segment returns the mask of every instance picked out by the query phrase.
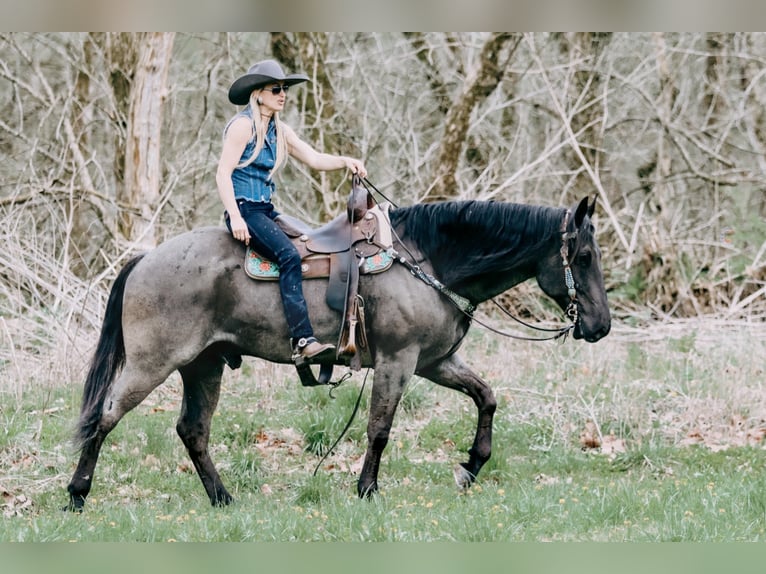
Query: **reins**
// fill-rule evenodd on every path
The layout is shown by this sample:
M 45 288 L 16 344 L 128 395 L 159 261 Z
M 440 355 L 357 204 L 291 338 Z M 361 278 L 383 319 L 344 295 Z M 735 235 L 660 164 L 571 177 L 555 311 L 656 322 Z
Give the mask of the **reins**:
M 578 319 L 578 314 L 575 285 L 570 266 L 569 257 L 568 241 L 576 237 L 577 231 L 566 232 L 571 212 L 567 210 L 560 230 L 562 243 L 560 251 L 565 273 L 564 279 L 570 298 L 570 302 L 565 311 L 565 315 L 573 322 L 568 326 L 557 328 L 545 328 L 529 324 L 513 315 L 493 298 L 489 300 L 501 310 L 503 314 L 523 326 L 536 331 L 554 333 L 547 337 L 530 337 L 511 333 L 500 330 L 476 318 L 474 314 L 476 306 L 468 300 L 448 288 L 431 275 L 423 271 L 418 265 L 395 253 L 396 260 L 410 271 L 413 276 L 439 291 L 459 310 L 470 319 L 493 333 L 506 337 L 518 340 L 535 341 L 547 341 L 562 338 L 566 340 L 567 335 L 574 329 Z M 395 207 L 399 207 L 388 198 L 366 178 L 362 178 L 362 183 L 368 191 L 372 189 Z M 415 258 L 391 225 L 392 233 L 400 243 L 411 259 Z
M 366 384 L 370 369 L 368 368 L 365 373 L 362 386 L 361 388 L 351 415 L 346 425 L 331 447 L 330 447 L 317 464 L 312 475 L 315 477 L 319 469 L 322 464 L 329 456 L 338 444 L 350 427 L 358 411 Z M 332 398 L 332 392 L 335 387 L 330 391 L 330 397 Z

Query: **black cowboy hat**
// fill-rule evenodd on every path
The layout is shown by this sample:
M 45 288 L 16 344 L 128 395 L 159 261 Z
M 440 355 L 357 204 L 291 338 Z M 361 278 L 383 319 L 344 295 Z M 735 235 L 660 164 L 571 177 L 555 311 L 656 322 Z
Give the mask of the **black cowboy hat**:
M 304 82 L 310 79 L 304 74 L 296 74 L 286 75 L 279 63 L 274 60 L 265 60 L 257 63 L 250 67 L 246 74 L 234 81 L 229 90 L 228 95 L 230 102 L 236 105 L 246 105 L 249 101 L 250 95 L 254 89 L 272 83 L 282 83 L 286 85 L 292 85 Z

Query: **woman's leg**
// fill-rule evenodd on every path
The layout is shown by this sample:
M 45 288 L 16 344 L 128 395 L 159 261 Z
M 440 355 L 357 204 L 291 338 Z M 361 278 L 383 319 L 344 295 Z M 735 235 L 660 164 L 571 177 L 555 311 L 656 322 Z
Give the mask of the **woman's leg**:
M 279 267 L 279 285 L 283 307 L 289 330 L 292 343 L 308 358 L 334 349 L 333 345 L 322 345 L 313 338 L 313 332 L 302 288 L 301 260 L 298 251 L 286 235 L 273 220 L 274 213 L 271 204 L 262 204 L 245 202 L 240 205 L 240 212 L 247 223 L 251 234 L 250 244 L 258 254 L 276 263 Z

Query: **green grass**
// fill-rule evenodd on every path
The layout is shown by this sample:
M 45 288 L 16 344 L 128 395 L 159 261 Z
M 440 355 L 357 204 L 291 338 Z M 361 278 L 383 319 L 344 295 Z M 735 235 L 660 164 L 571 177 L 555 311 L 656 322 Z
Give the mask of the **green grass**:
M 498 398 L 493 454 L 472 490 L 460 493 L 453 484 L 452 467 L 466 458 L 475 427 L 475 408 L 468 398 L 416 378 L 403 398 L 379 475 L 380 493 L 365 502 L 356 497 L 355 484 L 366 445 L 367 386 L 357 416 L 337 448 L 312 474 L 349 419 L 361 387 L 362 373 L 329 396 L 326 389 L 302 389 L 292 371 L 249 360 L 241 371 L 227 372 L 211 439 L 211 453 L 236 503 L 226 508 L 212 508 L 174 429 L 180 401 L 178 380 L 171 380 L 121 422 L 105 443 L 84 514 L 61 512 L 76 458 L 68 440 L 79 409 L 79 382 L 5 395 L 0 412 L 0 486 L 5 519 L 0 522 L 0 539 L 7 541 L 605 541 L 760 541 L 766 539 L 766 457 L 759 432 L 766 417 L 762 385 L 766 343 L 761 334 L 737 329 L 722 336 L 714 331 L 669 332 L 666 337 L 636 339 L 629 330 L 598 343 L 532 344 L 498 341 L 483 332 L 472 333 L 463 353 L 492 384 Z M 586 424 L 595 424 L 606 443 L 621 446 L 613 452 L 583 448 L 579 438 Z

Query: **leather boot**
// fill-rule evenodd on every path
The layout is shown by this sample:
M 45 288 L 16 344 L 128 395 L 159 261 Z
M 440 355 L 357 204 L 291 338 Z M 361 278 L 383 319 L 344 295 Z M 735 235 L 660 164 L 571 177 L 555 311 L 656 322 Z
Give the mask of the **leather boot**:
M 326 359 L 332 357 L 335 351 L 335 346 L 331 344 L 323 344 L 313 337 L 299 339 L 294 345 L 293 361 L 297 358 L 301 358 L 307 361 L 315 361 L 319 359 Z

